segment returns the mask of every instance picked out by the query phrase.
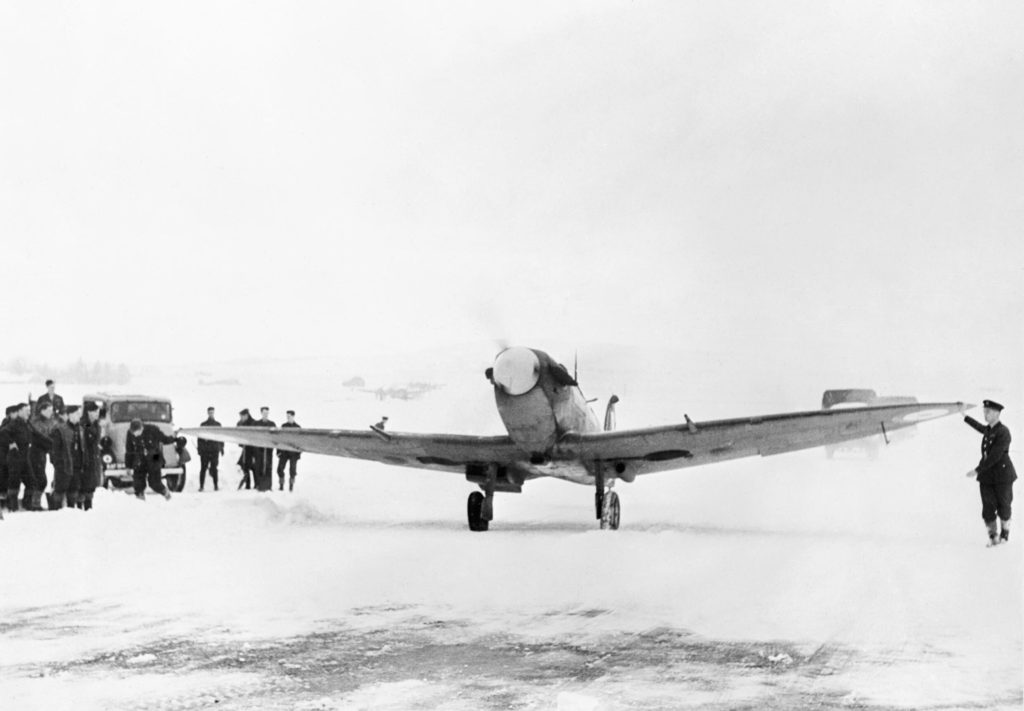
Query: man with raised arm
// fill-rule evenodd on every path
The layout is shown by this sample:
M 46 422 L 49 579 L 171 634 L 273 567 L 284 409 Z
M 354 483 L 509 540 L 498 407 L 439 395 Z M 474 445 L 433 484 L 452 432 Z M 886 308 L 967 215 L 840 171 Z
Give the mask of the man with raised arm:
M 986 426 L 969 416 L 965 416 L 965 422 L 983 435 L 981 446 L 982 457 L 977 467 L 967 472 L 967 476 L 978 480 L 982 504 L 982 516 L 988 531 L 990 547 L 1008 541 L 1011 520 L 1012 486 L 1017 477 L 1009 452 L 1011 437 L 1009 429 L 1000 421 L 1003 405 L 991 400 L 983 400 L 983 412 Z

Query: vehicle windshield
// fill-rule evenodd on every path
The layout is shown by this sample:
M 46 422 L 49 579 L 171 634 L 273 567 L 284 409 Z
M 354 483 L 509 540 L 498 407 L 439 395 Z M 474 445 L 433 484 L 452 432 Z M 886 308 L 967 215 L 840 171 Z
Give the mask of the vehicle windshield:
M 137 418 L 146 422 L 156 422 L 171 423 L 171 403 L 150 401 L 130 401 L 126 402 L 111 402 L 109 415 L 112 422 L 128 422 Z

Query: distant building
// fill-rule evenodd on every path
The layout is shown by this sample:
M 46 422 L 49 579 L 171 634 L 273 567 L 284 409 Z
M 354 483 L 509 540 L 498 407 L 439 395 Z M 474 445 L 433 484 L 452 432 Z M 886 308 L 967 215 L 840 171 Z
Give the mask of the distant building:
M 361 376 L 356 376 L 343 382 L 343 387 L 356 388 L 361 388 L 365 387 L 365 381 Z

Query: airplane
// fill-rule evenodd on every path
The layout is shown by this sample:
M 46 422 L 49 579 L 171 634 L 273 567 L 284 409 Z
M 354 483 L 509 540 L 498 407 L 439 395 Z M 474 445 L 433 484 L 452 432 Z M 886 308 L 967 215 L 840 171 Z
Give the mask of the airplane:
M 520 493 L 525 482 L 542 477 L 552 477 L 595 488 L 595 515 L 602 529 L 619 529 L 621 513 L 620 499 L 613 488 L 617 479 L 630 484 L 640 475 L 716 463 L 754 455 L 768 456 L 852 440 L 893 431 L 975 407 L 961 403 L 911 403 L 799 412 L 694 423 L 687 414 L 683 424 L 624 430 L 615 430 L 616 395 L 609 398 L 603 422 L 599 422 L 573 375 L 545 351 L 515 345 L 502 350 L 485 373 L 493 388 L 497 409 L 508 434 L 500 436 L 481 436 L 392 432 L 375 425 L 365 430 L 278 428 L 185 428 L 179 433 L 209 440 L 374 461 L 386 464 L 459 473 L 478 488 L 467 499 L 467 517 L 470 531 L 486 531 L 494 517 L 494 493 Z

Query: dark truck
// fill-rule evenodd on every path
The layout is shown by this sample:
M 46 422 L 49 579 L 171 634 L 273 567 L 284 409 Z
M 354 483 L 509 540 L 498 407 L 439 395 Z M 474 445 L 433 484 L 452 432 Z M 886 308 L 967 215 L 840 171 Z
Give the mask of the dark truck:
M 125 451 L 127 434 L 131 420 L 136 419 L 156 426 L 164 433 L 173 435 L 175 431 L 171 401 L 166 398 L 143 395 L 133 395 L 102 393 L 96 393 L 84 396 L 83 402 L 95 402 L 104 414 L 100 421 L 101 430 L 102 456 L 104 465 L 103 484 L 106 488 L 130 486 L 132 482 L 132 471 L 125 466 Z M 186 479 L 186 466 L 189 456 L 180 445 L 168 444 L 163 447 L 165 465 L 162 470 L 162 475 L 169 490 L 173 492 L 182 492 Z
M 896 405 L 918 403 L 917 398 L 912 396 L 880 396 L 872 389 L 860 388 L 826 390 L 822 395 L 822 409 L 850 408 L 855 407 Z M 891 442 L 907 439 L 914 435 L 917 426 L 910 426 L 888 433 L 879 432 L 879 434 L 864 438 L 825 446 L 826 455 L 830 460 L 838 453 L 858 454 L 875 460 L 882 445 Z

